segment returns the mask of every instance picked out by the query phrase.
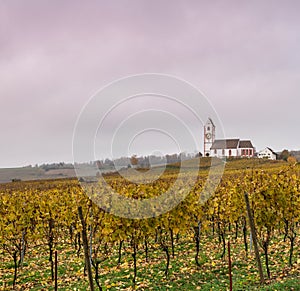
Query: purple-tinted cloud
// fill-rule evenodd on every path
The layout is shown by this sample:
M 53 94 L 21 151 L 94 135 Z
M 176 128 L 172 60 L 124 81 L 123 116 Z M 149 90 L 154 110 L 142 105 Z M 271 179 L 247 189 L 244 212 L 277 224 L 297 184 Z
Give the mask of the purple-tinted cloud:
M 205 93 L 214 105 L 222 120 L 227 137 L 251 138 L 258 149 L 269 146 L 277 150 L 300 147 L 300 138 L 295 132 L 300 120 L 298 112 L 300 96 L 300 21 L 298 16 L 300 7 L 299 1 L 250 1 L 108 1 L 29 1 L 11 1 L 5 0 L 0 2 L 0 167 L 65 160 L 72 161 L 72 131 L 78 114 L 90 96 L 107 83 L 127 75 L 148 72 L 166 73 L 176 75 L 192 83 Z

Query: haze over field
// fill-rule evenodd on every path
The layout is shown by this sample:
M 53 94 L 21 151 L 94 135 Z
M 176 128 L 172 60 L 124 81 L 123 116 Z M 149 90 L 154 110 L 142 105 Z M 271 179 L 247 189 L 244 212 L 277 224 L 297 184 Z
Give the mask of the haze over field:
M 74 126 L 78 115 L 90 97 L 108 83 L 128 75 L 150 72 L 174 75 L 193 84 L 205 94 L 216 110 L 221 120 L 227 137 L 237 137 L 251 140 L 258 151 L 267 146 L 277 151 L 284 149 L 299 149 L 300 139 L 298 132 L 300 100 L 300 34 L 299 1 L 189 1 L 148 1 L 144 0 L 116 1 L 91 1 L 84 3 L 80 1 L 18 1 L 2 0 L 0 6 L 0 167 L 10 167 L 63 161 L 72 162 L 72 138 Z M 160 149 L 163 154 L 176 151 L 176 146 L 153 132 L 146 135 L 133 149 L 139 154 L 151 154 L 150 150 Z M 194 124 L 190 116 L 185 113 L 185 121 L 194 135 L 199 137 L 197 150 L 203 151 L 202 128 L 200 124 Z M 98 158 L 110 157 L 109 149 Z M 103 104 L 109 101 L 103 99 Z

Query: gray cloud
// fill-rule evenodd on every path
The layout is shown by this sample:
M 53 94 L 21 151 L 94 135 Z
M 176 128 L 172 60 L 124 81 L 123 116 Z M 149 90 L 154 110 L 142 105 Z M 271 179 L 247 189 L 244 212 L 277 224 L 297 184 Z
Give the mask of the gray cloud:
M 300 5 L 298 1 L 156 1 L 90 1 L 84 4 L 80 1 L 11 1 L 5 0 L 0 3 L 0 167 L 65 160 L 72 161 L 72 132 L 78 114 L 90 96 L 107 83 L 127 75 L 148 72 L 173 74 L 190 82 L 202 90 L 211 101 L 223 122 L 225 133 L 230 137 L 250 138 L 258 149 L 269 146 L 277 150 L 300 147 L 300 140 L 296 127 L 300 122 L 299 108 L 300 102 L 300 21 L 298 16 Z

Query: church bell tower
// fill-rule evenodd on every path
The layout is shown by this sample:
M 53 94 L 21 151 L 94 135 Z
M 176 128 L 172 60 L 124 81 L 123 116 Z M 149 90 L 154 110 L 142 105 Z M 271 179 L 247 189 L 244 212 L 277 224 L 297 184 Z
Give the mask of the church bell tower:
M 205 157 L 210 156 L 210 150 L 213 143 L 215 139 L 215 126 L 211 118 L 208 118 L 208 119 L 204 126 L 204 155 Z

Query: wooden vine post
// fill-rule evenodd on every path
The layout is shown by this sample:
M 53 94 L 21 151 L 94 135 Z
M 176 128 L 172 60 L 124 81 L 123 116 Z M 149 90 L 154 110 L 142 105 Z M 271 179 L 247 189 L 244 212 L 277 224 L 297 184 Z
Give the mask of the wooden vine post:
M 230 289 L 230 291 L 234 290 L 231 288 L 233 288 L 232 279 L 232 270 L 231 257 L 230 242 L 230 238 L 228 241 L 228 259 L 229 273 Z
M 58 280 L 57 282 L 58 276 L 58 258 L 57 249 L 55 252 L 55 272 L 54 276 L 55 284 L 55 291 L 59 290 L 58 289 Z
M 88 276 L 90 288 L 91 291 L 94 291 L 93 279 L 92 274 L 91 263 L 89 255 L 88 239 L 87 237 L 86 226 L 83 215 L 82 208 L 80 205 L 78 208 L 78 212 L 79 218 L 81 222 L 82 226 L 82 237 L 84 250 L 85 258 L 85 262 L 88 274 Z
M 249 197 L 247 192 L 245 192 L 244 195 L 249 222 L 251 231 L 254 249 L 257 263 L 259 271 L 260 277 L 260 283 L 263 284 L 265 283 L 260 257 L 257 240 L 256 232 L 255 228 L 254 221 L 251 210 L 249 201 Z

